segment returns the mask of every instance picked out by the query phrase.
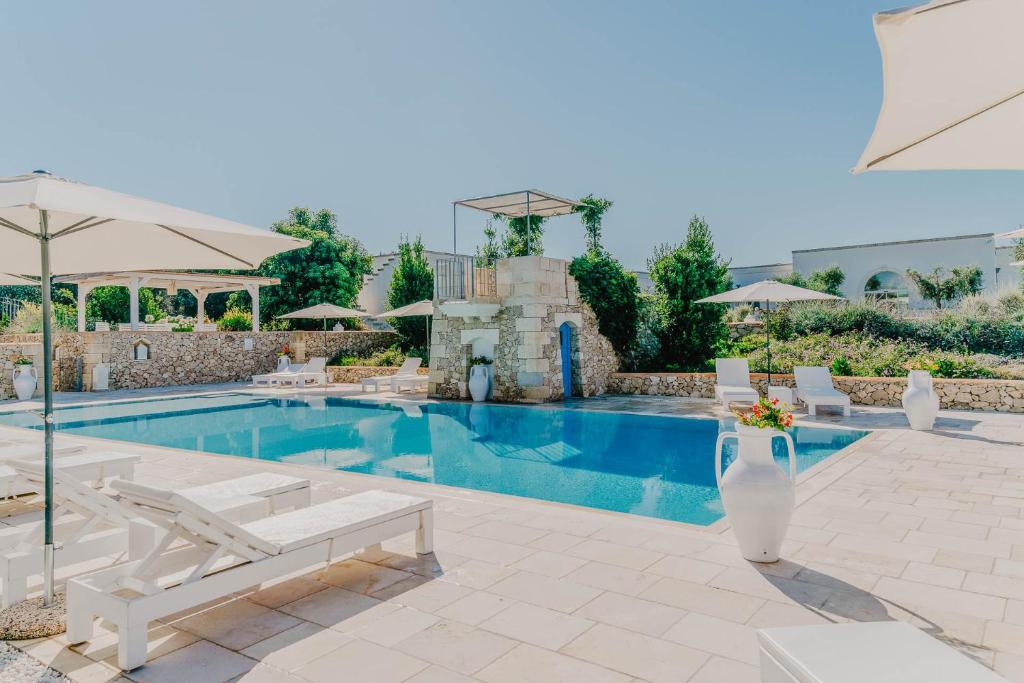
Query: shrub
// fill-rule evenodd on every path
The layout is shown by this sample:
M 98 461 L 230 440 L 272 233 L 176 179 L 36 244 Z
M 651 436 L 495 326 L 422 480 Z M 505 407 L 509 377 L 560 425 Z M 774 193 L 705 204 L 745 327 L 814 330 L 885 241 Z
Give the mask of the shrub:
M 619 261 L 603 250 L 590 250 L 585 254 L 574 259 L 569 266 L 569 272 L 576 279 L 581 297 L 593 310 L 597 318 L 599 330 L 610 342 L 621 358 L 628 355 L 637 337 L 639 313 L 639 287 L 636 275 L 625 270 Z
M 217 323 L 218 329 L 222 331 L 244 331 L 252 329 L 253 321 L 251 312 L 246 310 L 235 308 L 227 310 Z
M 624 370 L 633 372 L 659 369 L 658 364 L 661 351 L 659 336 L 661 322 L 658 316 L 654 300 L 650 295 L 640 294 L 637 299 L 638 309 L 636 334 L 632 344 L 622 359 Z
M 832 361 L 830 370 L 833 375 L 838 376 L 853 376 L 853 370 L 849 362 L 844 356 L 837 356 Z
M 406 357 L 397 344 L 384 350 L 375 352 L 368 356 L 338 355 L 330 361 L 329 365 L 354 366 L 387 367 L 396 367 L 401 365 L 405 361 Z

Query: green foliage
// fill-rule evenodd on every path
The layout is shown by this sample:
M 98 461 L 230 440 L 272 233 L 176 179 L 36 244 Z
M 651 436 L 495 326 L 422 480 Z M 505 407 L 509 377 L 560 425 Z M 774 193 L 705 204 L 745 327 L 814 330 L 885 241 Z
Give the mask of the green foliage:
M 773 278 L 777 281 L 794 286 L 826 293 L 836 296 L 842 296 L 841 287 L 845 280 L 845 275 L 838 265 L 834 264 L 825 268 L 814 271 L 806 278 L 800 273 L 795 271 L 785 275 Z
M 543 226 L 548 218 L 534 215 L 517 217 L 510 217 L 499 215 L 496 217 L 505 223 L 506 228 L 501 235 L 500 245 L 498 249 L 501 258 L 506 258 L 530 255 L 543 255 Z M 529 254 L 527 250 L 527 234 L 529 230 L 530 245 Z
M 371 257 L 357 240 L 339 233 L 335 214 L 326 208 L 313 212 L 302 206 L 290 210 L 288 219 L 274 223 L 272 229 L 279 233 L 309 240 L 313 243 L 308 247 L 275 255 L 265 260 L 258 270 L 258 275 L 281 278 L 281 285 L 261 289 L 261 321 L 269 321 L 285 313 L 320 303 L 330 303 L 341 306 L 351 307 L 362 285 L 363 276 L 371 272 Z M 313 329 L 323 323 L 319 321 L 296 321 L 292 324 L 299 329 Z M 231 299 L 233 305 L 244 307 L 250 298 L 244 292 Z
M 569 272 L 577 281 L 581 298 L 592 307 L 597 317 L 599 330 L 611 343 L 620 358 L 628 354 L 637 334 L 637 326 L 639 315 L 639 287 L 636 275 L 625 270 L 619 261 L 603 250 L 594 249 L 574 259 L 569 266 Z
M 580 199 L 578 205 L 574 208 L 574 212 L 579 214 L 586 233 L 586 246 L 588 252 L 597 252 L 602 250 L 601 237 L 602 224 L 604 215 L 614 204 L 611 200 L 596 197 L 591 193 Z
M 727 262 L 716 253 L 710 228 L 704 218 L 694 216 L 689 223 L 686 241 L 678 246 L 663 245 L 657 248 L 649 264 L 650 275 L 654 283 L 657 309 L 661 323 L 659 334 L 662 361 L 665 367 L 676 366 L 684 368 L 703 369 L 718 344 L 728 334 L 723 319 L 726 309 L 724 305 L 696 303 L 699 299 L 723 292 L 731 286 Z
M 488 219 L 484 232 L 486 240 L 485 245 L 476 247 L 476 254 L 475 263 L 476 267 L 493 267 L 495 263 L 498 259 L 503 257 L 501 246 L 497 239 L 497 232 L 493 225 L 492 221 Z
M 218 330 L 225 331 L 244 331 L 252 329 L 253 321 L 251 311 L 237 308 L 233 308 L 227 310 L 223 316 L 217 322 Z
M 130 296 L 129 289 L 125 287 L 104 286 L 93 289 L 89 294 L 86 301 L 86 317 L 91 320 L 99 320 L 111 323 L 129 323 L 130 311 Z M 152 315 L 156 319 L 162 318 L 165 314 L 162 305 L 163 298 L 159 290 L 155 291 L 144 287 L 139 289 L 139 312 L 140 320 L 144 320 L 146 316 Z
M 400 240 L 398 251 L 399 255 L 389 288 L 388 299 L 391 308 L 396 308 L 427 299 L 433 299 L 434 274 L 425 255 L 421 237 L 410 243 L 407 237 L 403 236 Z M 403 338 L 405 346 L 424 346 L 428 344 L 426 332 L 426 322 L 422 316 L 403 318 L 392 318 L 387 320 Z
M 830 369 L 833 376 L 851 376 L 853 373 L 852 367 L 847 359 L 842 356 L 836 356 L 832 361 Z
M 661 352 L 660 336 L 661 326 L 661 320 L 658 314 L 656 298 L 652 295 L 640 293 L 637 299 L 637 308 L 638 312 L 635 338 L 622 358 L 623 369 L 627 371 L 645 371 L 660 370 L 659 363 Z
M 401 350 L 398 345 L 393 345 L 387 349 L 375 352 L 368 356 L 338 355 L 329 362 L 329 365 L 354 366 L 385 367 L 398 367 L 405 361 L 406 356 Z
M 808 288 L 837 296 L 842 296 L 842 291 L 841 287 L 845 280 L 845 275 L 838 265 L 833 264 L 825 268 L 814 271 L 809 277 L 807 281 Z
M 24 334 L 41 333 L 43 325 L 42 306 L 38 303 L 24 302 L 5 328 L 7 332 Z M 51 316 L 54 331 L 70 331 L 76 329 L 77 322 L 75 309 L 67 304 L 52 301 Z
M 936 268 L 928 274 L 923 274 L 913 269 L 908 269 L 906 273 L 916 286 L 922 298 L 934 302 L 939 309 L 943 308 L 943 303 L 965 296 L 978 293 L 982 288 L 982 270 L 977 266 L 963 266 L 952 268 L 949 275 L 941 268 Z
M 482 356 L 475 356 L 471 357 L 470 362 L 470 366 L 485 365 L 489 365 L 493 363 L 493 359 L 486 356 L 480 355 Z

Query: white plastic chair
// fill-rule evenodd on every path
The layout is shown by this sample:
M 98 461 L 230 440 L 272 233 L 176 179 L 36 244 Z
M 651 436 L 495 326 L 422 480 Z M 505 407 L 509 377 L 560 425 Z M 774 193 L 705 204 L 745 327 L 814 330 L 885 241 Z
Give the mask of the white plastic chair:
M 818 406 L 832 406 L 841 408 L 844 416 L 849 416 L 851 402 L 848 395 L 835 389 L 829 368 L 820 367 L 796 366 L 794 370 L 797 388 L 796 398 L 807 405 L 809 415 L 814 416 Z
M 728 408 L 732 401 L 744 401 L 757 402 L 759 398 L 758 392 L 752 388 L 748 361 L 744 358 L 723 358 L 716 360 L 716 383 L 714 390 L 716 399 L 722 402 L 723 407 Z
M 366 391 L 372 386 L 376 392 L 380 390 L 381 385 L 388 386 L 392 386 L 392 380 L 413 378 L 418 375 L 418 370 L 422 362 L 422 358 L 412 357 L 407 357 L 396 373 L 391 375 L 381 375 L 364 378 L 361 382 L 362 391 Z

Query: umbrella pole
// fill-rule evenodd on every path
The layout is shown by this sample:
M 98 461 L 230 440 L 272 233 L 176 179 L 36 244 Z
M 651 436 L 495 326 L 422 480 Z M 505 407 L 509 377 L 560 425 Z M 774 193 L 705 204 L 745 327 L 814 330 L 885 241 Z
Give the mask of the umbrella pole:
M 765 327 L 766 329 L 766 344 L 768 369 L 767 376 L 767 384 L 769 388 L 771 385 L 771 361 L 770 338 L 770 301 L 766 299 Z
M 329 356 L 328 355 L 328 343 L 327 324 L 327 320 L 325 317 L 323 320 L 323 329 L 325 349 L 324 348 L 325 357 Z
M 43 348 L 44 438 L 44 591 L 43 605 L 48 607 L 53 603 L 54 595 L 53 495 L 53 427 L 52 362 L 51 291 L 48 222 L 48 212 L 41 209 L 40 216 L 41 299 Z

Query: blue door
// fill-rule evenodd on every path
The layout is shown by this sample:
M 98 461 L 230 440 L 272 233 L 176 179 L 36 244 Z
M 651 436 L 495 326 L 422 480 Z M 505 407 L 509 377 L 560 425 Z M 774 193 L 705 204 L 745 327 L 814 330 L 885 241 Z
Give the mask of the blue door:
M 562 374 L 564 393 L 564 397 L 568 398 L 572 396 L 573 387 L 572 376 L 572 328 L 567 321 L 560 326 L 560 340 L 562 364 Z

